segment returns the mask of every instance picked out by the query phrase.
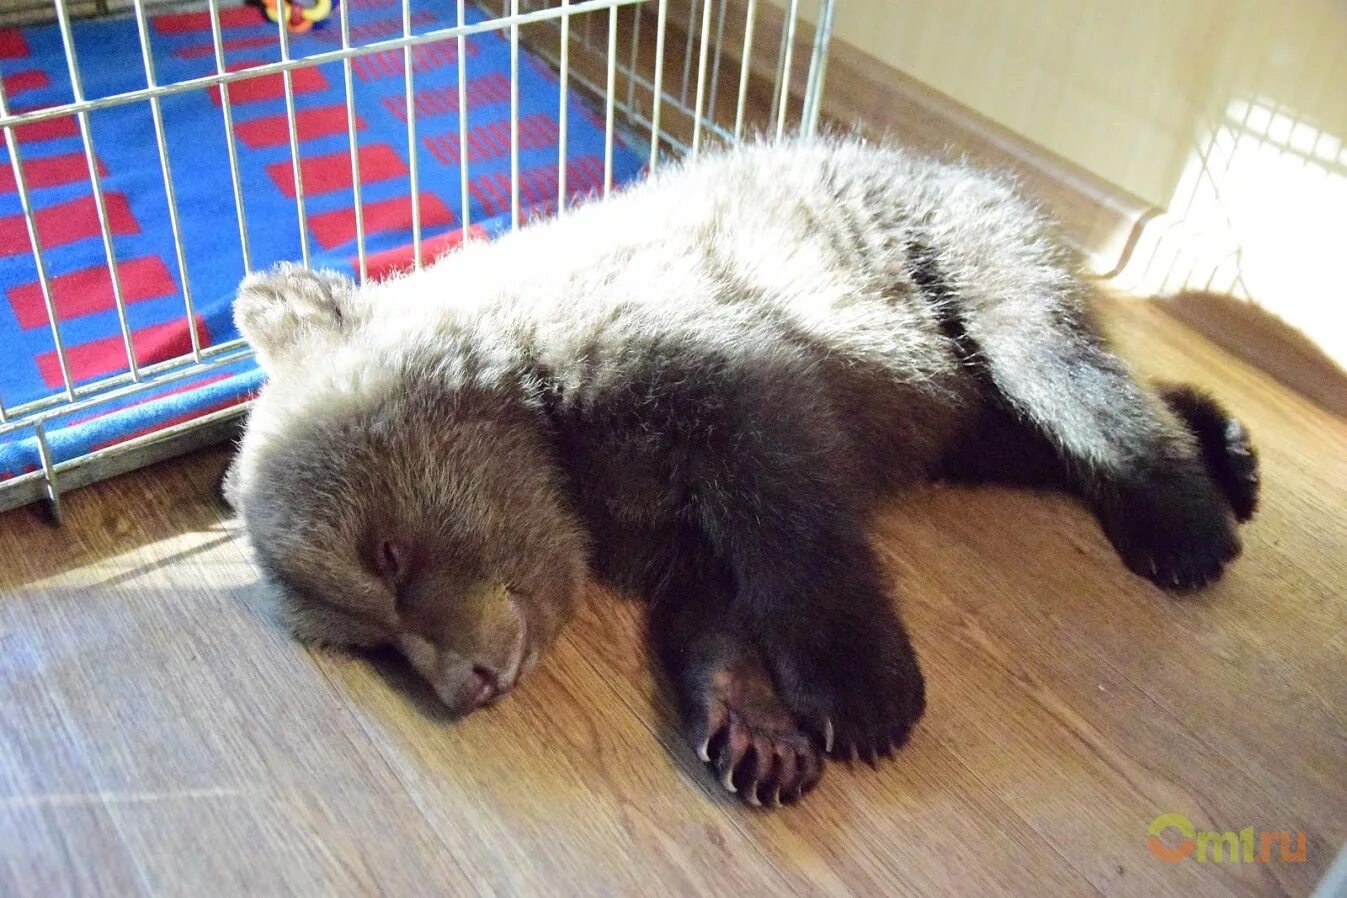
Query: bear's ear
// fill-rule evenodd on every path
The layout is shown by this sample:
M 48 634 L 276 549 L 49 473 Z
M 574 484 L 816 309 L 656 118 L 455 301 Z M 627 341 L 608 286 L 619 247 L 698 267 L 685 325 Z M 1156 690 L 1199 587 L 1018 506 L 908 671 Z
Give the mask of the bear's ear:
M 290 263 L 282 263 L 267 271 L 250 274 L 240 285 L 234 304 L 234 320 L 239 331 L 255 349 L 262 368 L 272 374 L 276 366 L 302 359 L 304 353 L 324 344 L 324 338 L 338 337 L 360 324 L 354 283 L 340 273 L 324 270 L 315 271 Z

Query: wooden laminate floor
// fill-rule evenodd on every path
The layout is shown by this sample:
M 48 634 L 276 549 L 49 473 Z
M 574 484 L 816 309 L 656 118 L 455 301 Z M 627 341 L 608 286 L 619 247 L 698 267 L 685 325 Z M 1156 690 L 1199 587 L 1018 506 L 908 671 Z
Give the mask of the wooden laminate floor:
M 1123 349 L 1149 373 L 1211 385 L 1247 420 L 1264 454 L 1265 498 L 1261 515 L 1246 531 L 1246 556 L 1207 594 L 1177 601 L 1124 571 L 1087 513 L 1065 499 L 1003 491 L 928 490 L 881 516 L 875 531 L 928 673 L 931 709 L 908 748 L 877 770 L 832 764 L 822 786 L 799 807 L 765 813 L 724 798 L 671 730 L 669 710 L 647 671 L 636 610 L 596 591 L 548 661 L 506 702 L 451 725 L 395 662 L 300 649 L 260 616 L 256 568 L 212 491 L 228 453 L 213 450 L 68 495 L 65 527 L 53 530 L 32 510 L 0 516 L 0 895 L 44 895 L 865 894 L 872 895 L 1306 895 L 1347 836 L 1347 426 L 1141 303 L 1110 310 Z M 1184 813 L 1201 830 L 1289 830 L 1308 834 L 1303 863 L 1164 862 L 1146 850 L 1147 825 L 1164 812 Z

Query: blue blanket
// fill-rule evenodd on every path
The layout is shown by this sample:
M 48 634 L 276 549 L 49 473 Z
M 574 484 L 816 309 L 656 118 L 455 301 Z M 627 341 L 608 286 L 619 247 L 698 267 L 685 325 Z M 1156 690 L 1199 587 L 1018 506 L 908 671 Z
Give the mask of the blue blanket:
M 188 322 L 149 104 L 144 101 L 93 111 L 90 119 L 135 357 L 142 368 L 189 353 L 193 324 L 204 348 L 236 339 L 229 307 L 244 267 L 219 90 L 167 95 L 162 104 L 195 322 Z M 78 385 L 129 370 L 77 120 L 66 116 L 22 126 L 17 133 L 71 376 Z M 402 51 L 360 57 L 353 63 L 366 241 L 373 276 L 411 262 L 411 204 Z M 293 77 L 312 264 L 352 273 L 356 270 L 353 196 L 342 67 L 335 63 L 296 71 Z M 253 269 L 300 256 L 300 236 L 281 77 L 270 74 L 228 86 Z M 7 150 L 0 172 L 0 396 L 8 409 L 63 392 L 62 376 Z M 50 420 L 46 428 L 56 462 L 247 401 L 261 382 L 253 363 L 245 360 Z M 451 247 L 461 236 L 456 41 L 416 47 L 415 73 L 420 204 L 426 257 Z M 484 32 L 467 39 L 470 198 L 473 229 L 490 236 L 509 224 L 509 43 L 504 33 Z M 556 197 L 559 88 L 553 71 L 525 53 L 519 71 L 521 200 L 528 215 L 550 212 Z M 0 29 L 0 70 L 12 112 L 71 102 L 73 93 L 57 26 Z M 127 18 L 77 22 L 73 30 L 86 97 L 99 97 L 146 87 L 135 20 Z M 165 14 L 151 19 L 151 45 L 160 84 L 209 75 L 216 69 L 208 13 Z M 567 181 L 573 197 L 593 193 L 603 185 L 604 123 L 572 93 L 568 116 Z M 280 59 L 278 32 L 255 7 L 223 10 L 221 20 L 228 68 L 241 69 Z M 368 43 L 402 34 L 401 6 L 393 0 L 349 0 L 353 44 Z M 34 469 L 40 464 L 34 432 L 26 428 L 0 437 L 0 481 Z M 328 21 L 289 41 L 295 58 L 340 47 L 336 11 Z M 412 0 L 414 33 L 455 25 L 453 3 Z M 641 173 L 642 157 L 619 141 L 615 147 L 614 182 L 626 182 Z M 469 22 L 487 16 L 470 6 Z

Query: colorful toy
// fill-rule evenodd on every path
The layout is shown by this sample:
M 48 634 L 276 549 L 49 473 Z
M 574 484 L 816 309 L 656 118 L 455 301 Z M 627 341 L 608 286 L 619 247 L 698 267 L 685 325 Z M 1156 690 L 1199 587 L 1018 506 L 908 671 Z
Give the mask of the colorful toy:
M 267 19 L 277 23 L 283 11 L 288 31 L 294 34 L 307 33 L 315 23 L 323 21 L 330 16 L 333 6 L 333 0 L 313 0 L 312 5 L 306 6 L 295 0 L 262 0 Z

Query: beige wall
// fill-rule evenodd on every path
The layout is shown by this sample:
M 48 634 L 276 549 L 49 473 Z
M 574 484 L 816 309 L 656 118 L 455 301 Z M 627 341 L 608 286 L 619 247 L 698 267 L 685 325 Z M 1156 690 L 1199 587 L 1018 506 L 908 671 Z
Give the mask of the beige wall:
M 838 0 L 835 35 L 1160 207 L 1167 206 L 1196 140 L 1223 118 L 1231 102 L 1259 96 L 1278 101 L 1337 136 L 1347 138 L 1347 3 L 1316 0 L 1133 0 L 1126 2 L 1063 0 L 1000 2 L 996 0 Z
M 1149 295 L 1199 287 L 1254 300 L 1312 336 L 1332 356 L 1347 363 L 1347 278 L 1341 273 L 1347 240 L 1347 0 L 1020 0 L 838 0 L 834 35 L 1170 213 L 1149 228 L 1120 284 Z

